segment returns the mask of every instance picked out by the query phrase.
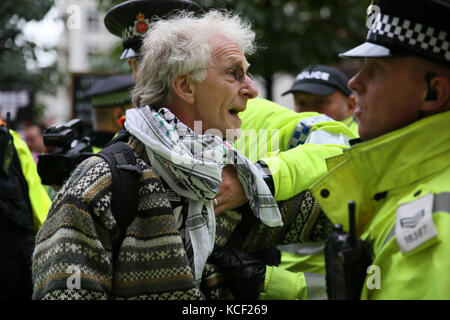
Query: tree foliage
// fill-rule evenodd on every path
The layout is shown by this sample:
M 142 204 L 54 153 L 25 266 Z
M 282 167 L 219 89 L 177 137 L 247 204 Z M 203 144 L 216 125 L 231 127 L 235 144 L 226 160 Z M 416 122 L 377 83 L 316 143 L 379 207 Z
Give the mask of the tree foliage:
M 49 90 L 49 82 L 50 76 L 55 70 L 55 66 L 45 69 L 37 69 L 31 70 L 26 65 L 37 61 L 36 54 L 37 45 L 25 39 L 23 35 L 23 28 L 26 22 L 33 20 L 39 21 L 43 18 L 53 5 L 53 0 L 3 0 L 0 12 L 0 25 L 2 25 L 0 32 L 0 83 L 7 84 L 19 83 L 28 85 L 36 90 L 41 89 L 45 89 Z
M 251 65 L 252 72 L 262 76 L 265 81 L 268 99 L 272 97 L 272 85 L 274 75 L 279 72 L 285 72 L 295 74 L 312 63 L 331 64 L 339 62 L 338 54 L 362 42 L 367 31 L 364 26 L 365 18 L 366 1 L 354 0 L 342 0 L 338 1 L 320 0 L 207 0 L 203 2 L 210 7 L 222 7 L 233 10 L 250 19 L 255 27 L 257 38 L 260 48 L 254 56 L 249 58 Z

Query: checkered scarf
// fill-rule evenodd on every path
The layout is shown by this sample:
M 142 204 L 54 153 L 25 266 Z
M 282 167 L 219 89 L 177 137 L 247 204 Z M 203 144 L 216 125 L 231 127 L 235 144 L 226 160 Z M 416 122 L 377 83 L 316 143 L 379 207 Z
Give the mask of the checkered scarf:
M 193 255 L 194 276 L 196 281 L 200 282 L 205 263 L 214 246 L 215 236 L 215 216 L 212 201 L 218 193 L 222 169 L 227 164 L 233 164 L 237 171 L 238 177 L 249 200 L 249 204 L 254 214 L 265 224 L 269 226 L 282 226 L 282 219 L 276 203 L 269 189 L 265 183 L 259 171 L 253 164 L 230 145 L 217 136 L 196 134 L 165 107 L 156 112 L 147 106 L 127 110 L 125 128 L 145 145 L 148 156 L 153 167 L 169 186 L 176 192 L 189 200 L 189 207 L 186 222 L 186 240 L 192 245 Z

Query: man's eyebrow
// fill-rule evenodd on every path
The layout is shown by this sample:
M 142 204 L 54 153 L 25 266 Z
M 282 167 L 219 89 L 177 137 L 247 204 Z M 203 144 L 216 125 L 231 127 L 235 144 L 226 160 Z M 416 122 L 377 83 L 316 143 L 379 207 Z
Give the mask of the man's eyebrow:
M 230 58 L 230 65 L 235 66 L 243 67 L 244 70 L 248 69 L 250 66 L 250 64 L 244 59 L 245 60 L 238 58 Z

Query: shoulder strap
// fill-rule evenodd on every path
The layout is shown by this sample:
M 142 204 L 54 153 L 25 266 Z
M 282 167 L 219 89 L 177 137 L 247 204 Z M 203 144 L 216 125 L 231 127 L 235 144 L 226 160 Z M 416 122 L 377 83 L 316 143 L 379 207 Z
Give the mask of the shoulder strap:
M 117 245 L 113 245 L 113 255 L 114 261 L 117 257 L 118 250 L 128 227 L 137 214 L 137 203 L 138 197 L 139 177 L 142 172 L 141 167 L 137 164 L 136 157 L 132 148 L 125 142 L 119 141 L 111 144 L 97 154 L 103 158 L 110 166 L 112 177 L 112 196 L 111 203 L 113 215 L 119 227 L 120 233 L 120 237 Z
M 125 128 L 121 128 L 115 137 L 104 146 L 104 148 L 105 148 L 117 142 L 121 141 L 126 143 L 131 135 Z

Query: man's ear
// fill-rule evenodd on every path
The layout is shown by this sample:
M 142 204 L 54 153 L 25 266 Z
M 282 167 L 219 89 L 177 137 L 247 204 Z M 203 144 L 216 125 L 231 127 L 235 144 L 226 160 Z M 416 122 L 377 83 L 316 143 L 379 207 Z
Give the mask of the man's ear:
M 120 120 L 122 116 L 124 113 L 122 107 L 116 107 L 112 109 L 111 113 L 114 123 L 119 127 L 123 127 L 121 126 L 121 122 Z
M 194 104 L 195 102 L 195 86 L 193 82 L 189 79 L 187 75 L 180 75 L 175 81 L 173 85 L 173 89 L 174 93 L 178 96 L 178 98 L 189 104 Z
M 424 92 L 422 105 L 420 109 L 423 112 L 430 113 L 434 113 L 439 112 L 450 109 L 450 105 L 449 101 L 450 97 L 450 81 L 444 77 L 440 76 L 435 76 L 430 79 L 427 85 L 427 90 Z

